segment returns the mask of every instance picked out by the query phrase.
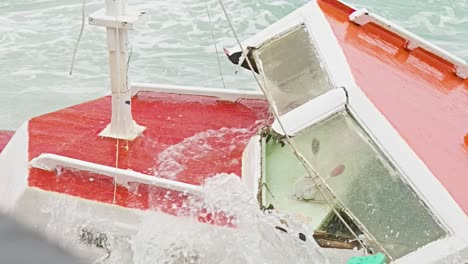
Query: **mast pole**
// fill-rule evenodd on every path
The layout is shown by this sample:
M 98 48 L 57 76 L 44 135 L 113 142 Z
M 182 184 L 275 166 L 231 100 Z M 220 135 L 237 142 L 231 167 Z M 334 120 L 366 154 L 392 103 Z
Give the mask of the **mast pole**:
M 128 29 L 132 29 L 135 17 L 127 14 L 128 5 L 126 0 L 105 0 L 105 10 L 101 10 L 92 15 L 89 20 L 92 25 L 102 26 L 106 27 L 107 39 L 107 47 L 109 55 L 109 65 L 111 89 L 112 112 L 110 124 L 98 135 L 119 139 L 133 140 L 145 129 L 134 121 L 131 110 L 131 89 L 128 83 Z

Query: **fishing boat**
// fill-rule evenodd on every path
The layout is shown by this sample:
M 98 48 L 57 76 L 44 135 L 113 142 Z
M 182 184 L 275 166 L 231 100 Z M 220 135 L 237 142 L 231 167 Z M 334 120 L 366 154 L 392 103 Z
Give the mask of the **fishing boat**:
M 221 174 L 238 174 L 250 194 L 266 212 L 286 212 L 307 227 L 297 235 L 288 221 L 281 221 L 271 232 L 294 236 L 298 243 L 307 242 L 307 250 L 316 252 L 315 263 L 462 263 L 468 259 L 468 165 L 468 66 L 465 62 L 376 14 L 335 0 L 314 0 L 255 35 L 226 50 L 227 59 L 251 72 L 261 91 L 247 91 L 141 83 L 129 83 L 127 75 L 127 36 L 144 12 L 130 12 L 125 1 L 106 1 L 106 7 L 90 16 L 89 24 L 106 28 L 112 93 L 108 96 L 33 118 L 14 132 L 0 132 L 1 166 L 0 205 L 3 210 L 34 230 L 38 230 L 80 252 L 112 253 L 108 246 L 111 240 L 134 237 L 146 211 L 157 211 L 173 221 L 184 216 L 195 219 L 203 230 L 221 229 L 228 235 L 236 230 L 236 216 L 220 208 L 213 210 L 201 206 L 195 210 L 186 206 L 194 201 L 202 201 L 207 194 L 202 185 L 213 176 Z M 197 263 L 199 256 L 191 256 L 187 263 Z M 129 256 L 125 263 L 132 263 L 134 256 Z

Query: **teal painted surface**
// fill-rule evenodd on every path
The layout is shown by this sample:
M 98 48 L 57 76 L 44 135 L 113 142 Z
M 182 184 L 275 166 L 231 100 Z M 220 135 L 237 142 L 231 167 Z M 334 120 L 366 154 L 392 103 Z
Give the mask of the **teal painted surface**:
M 348 264 L 384 264 L 386 259 L 385 255 L 379 253 L 379 254 L 374 255 L 372 256 L 354 257 L 350 259 L 347 263 Z

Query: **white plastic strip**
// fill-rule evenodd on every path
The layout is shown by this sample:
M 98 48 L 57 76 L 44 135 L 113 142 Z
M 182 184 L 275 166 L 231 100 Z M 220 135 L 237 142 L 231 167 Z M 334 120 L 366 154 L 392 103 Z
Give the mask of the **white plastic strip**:
M 262 153 L 261 144 L 261 137 L 257 135 L 251 138 L 244 151 L 242 157 L 242 180 L 246 185 L 248 189 L 252 196 L 256 198 L 259 190 L 260 179 L 262 172 L 261 151 Z
M 337 88 L 319 96 L 300 106 L 281 116 L 280 119 L 288 135 L 293 136 L 302 130 L 329 117 L 340 110 L 344 110 L 347 100 L 346 92 L 341 88 Z M 280 126 L 278 120 L 275 120 L 272 126 L 273 130 L 278 133 L 284 135 L 284 131 Z
M 131 88 L 134 96 L 141 92 L 154 92 L 169 93 L 190 95 L 209 96 L 216 97 L 224 100 L 231 101 L 235 101 L 239 99 L 254 99 L 265 100 L 265 97 L 261 91 L 237 90 L 228 89 L 212 88 L 197 87 L 189 86 L 184 86 L 161 84 L 137 83 L 132 83 Z
M 468 67 L 467 62 L 463 60 L 429 42 L 422 38 L 390 21 L 367 10 L 363 8 L 356 11 L 349 15 L 349 20 L 359 25 L 364 25 L 371 22 L 380 26 L 391 32 L 396 34 L 402 37 L 407 40 L 406 49 L 412 50 L 417 48 L 421 48 L 426 50 L 454 64 L 455 68 L 455 74 L 463 79 L 468 79 Z
M 155 186 L 203 197 L 204 193 L 202 187 L 157 177 L 144 174 L 130 170 L 125 170 L 103 165 L 53 154 L 42 154 L 30 161 L 30 166 L 33 167 L 49 171 L 53 171 L 59 168 L 67 168 L 91 172 L 113 178 L 121 185 L 128 185 L 129 182 L 132 182 Z

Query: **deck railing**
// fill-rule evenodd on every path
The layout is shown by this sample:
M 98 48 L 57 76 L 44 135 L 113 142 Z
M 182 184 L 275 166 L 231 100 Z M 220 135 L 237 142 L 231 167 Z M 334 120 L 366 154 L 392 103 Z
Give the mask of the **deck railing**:
M 53 154 L 42 154 L 30 161 L 30 167 L 51 171 L 54 171 L 60 168 L 65 168 L 90 172 L 109 177 L 115 180 L 117 184 L 126 186 L 130 183 L 138 183 L 167 189 L 197 196 L 202 197 L 205 195 L 202 187 L 195 185 L 180 182 L 167 179 L 144 174 L 134 171 L 121 169 L 103 165 L 67 157 Z

